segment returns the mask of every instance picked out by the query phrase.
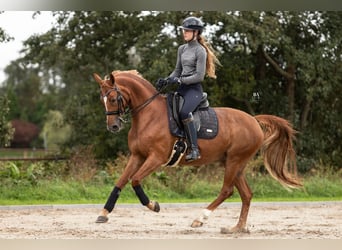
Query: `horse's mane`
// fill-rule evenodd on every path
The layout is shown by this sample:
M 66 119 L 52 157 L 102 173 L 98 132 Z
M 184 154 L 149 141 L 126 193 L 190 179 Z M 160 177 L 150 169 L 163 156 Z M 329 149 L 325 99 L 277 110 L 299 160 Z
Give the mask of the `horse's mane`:
M 136 70 L 126 70 L 124 71 L 120 70 L 116 70 L 111 73 L 115 76 L 114 77 L 120 74 L 131 74 L 139 77 L 144 80 L 147 80 Z
M 125 71 L 120 70 L 116 70 L 112 72 L 113 76 L 116 77 L 122 75 L 129 75 L 131 77 L 135 78 L 135 77 L 141 80 L 143 81 L 138 81 L 144 84 L 149 86 L 153 86 L 150 82 L 143 77 L 137 70 L 123 70 Z

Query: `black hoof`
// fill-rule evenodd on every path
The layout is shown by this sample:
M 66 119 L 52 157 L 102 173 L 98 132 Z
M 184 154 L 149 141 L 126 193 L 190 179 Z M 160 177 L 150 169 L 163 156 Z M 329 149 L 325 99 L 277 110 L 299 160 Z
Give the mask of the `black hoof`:
M 158 212 L 160 211 L 160 207 L 159 203 L 155 201 L 154 203 L 154 207 L 153 211 Z
M 97 221 L 96 219 L 96 223 L 105 223 L 109 221 L 107 220 L 109 220 L 107 216 L 98 216 Z

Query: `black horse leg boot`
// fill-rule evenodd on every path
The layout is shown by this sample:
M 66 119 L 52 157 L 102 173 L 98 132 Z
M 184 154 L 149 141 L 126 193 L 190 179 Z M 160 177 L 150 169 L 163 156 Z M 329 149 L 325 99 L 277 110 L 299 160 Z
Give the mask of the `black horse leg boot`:
M 197 132 L 195 127 L 194 120 L 192 114 L 193 113 L 190 113 L 189 118 L 182 120 L 183 126 L 184 124 L 185 132 L 186 136 L 188 141 L 190 145 L 190 150 L 189 154 L 187 154 L 185 158 L 187 162 L 193 161 L 201 158 L 200 153 L 198 148 L 197 139 Z

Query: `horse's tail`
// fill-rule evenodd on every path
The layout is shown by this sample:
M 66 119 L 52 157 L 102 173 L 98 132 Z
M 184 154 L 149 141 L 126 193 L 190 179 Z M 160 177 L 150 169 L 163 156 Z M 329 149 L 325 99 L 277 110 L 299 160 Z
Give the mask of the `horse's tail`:
M 288 121 L 280 117 L 269 115 L 258 115 L 254 117 L 259 123 L 264 133 L 264 140 L 261 149 L 261 153 L 264 159 L 264 163 L 266 168 L 272 177 L 281 183 L 286 188 L 298 188 L 303 186 L 297 174 L 296 155 L 293 145 L 293 141 L 295 137 L 296 132 Z

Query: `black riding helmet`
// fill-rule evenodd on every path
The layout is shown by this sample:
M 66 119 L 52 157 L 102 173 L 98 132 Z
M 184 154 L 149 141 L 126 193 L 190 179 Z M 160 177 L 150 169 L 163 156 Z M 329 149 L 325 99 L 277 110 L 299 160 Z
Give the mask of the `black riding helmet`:
M 180 26 L 180 28 L 188 30 L 198 30 L 198 33 L 201 34 L 201 31 L 202 33 L 204 27 L 203 23 L 200 19 L 196 17 L 191 16 L 186 18 L 185 18 L 182 24 L 182 26 Z

